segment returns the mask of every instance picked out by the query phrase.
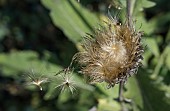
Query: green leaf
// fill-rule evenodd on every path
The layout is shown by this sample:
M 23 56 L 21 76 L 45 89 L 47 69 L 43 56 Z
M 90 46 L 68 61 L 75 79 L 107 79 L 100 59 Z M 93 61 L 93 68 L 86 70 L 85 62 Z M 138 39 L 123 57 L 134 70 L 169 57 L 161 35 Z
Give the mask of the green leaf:
M 152 7 L 156 5 L 156 3 L 151 1 L 146 0 L 142 0 L 142 4 L 144 8 L 148 8 Z
M 8 29 L 5 25 L 6 24 L 0 23 L 0 39 L 1 41 L 4 37 L 5 36 L 8 34 L 9 34 L 9 30 Z
M 55 82 L 57 81 L 51 81 L 55 76 L 54 77 L 55 73 L 56 73 L 62 70 L 62 67 L 61 67 L 57 65 L 52 64 L 46 61 L 42 61 L 38 59 L 38 54 L 33 51 L 23 51 L 19 52 L 13 52 L 6 54 L 8 53 L 1 53 L 0 56 L 0 62 L 2 74 L 5 74 L 2 76 L 9 76 L 18 80 L 22 80 L 23 78 L 22 74 L 23 75 L 25 75 L 25 72 L 27 72 L 33 69 L 35 73 L 35 76 L 42 76 L 42 75 L 48 78 L 49 78 L 50 82 L 47 84 L 49 84 L 47 93 L 46 94 L 44 97 L 46 99 L 51 98 L 53 97 L 50 97 L 54 95 L 53 91 L 54 93 Z M 55 95 L 58 94 L 57 92 Z M 41 86 L 44 87 L 44 86 L 45 85 Z
M 95 90 L 102 93 L 103 94 L 99 96 L 98 99 L 98 105 L 97 109 L 100 111 L 112 111 L 114 108 L 114 111 L 118 111 L 122 108 L 121 107 L 120 105 L 117 101 L 113 100 L 118 98 L 118 91 L 119 85 L 116 85 L 112 88 L 108 89 L 107 86 L 108 84 L 104 82 L 102 83 L 100 83 L 96 84 L 98 90 Z
M 156 83 L 155 80 L 150 78 L 150 74 L 147 71 L 147 69 L 142 69 L 144 70 L 139 70 L 139 73 L 137 77 L 138 83 L 139 87 L 140 85 L 142 97 L 143 99 L 144 109 L 141 110 L 144 111 L 163 111 L 161 110 L 168 111 L 170 108 L 170 99 L 168 100 L 165 95 L 167 91 L 163 90 L 163 85 L 162 87 L 161 83 Z
M 55 0 L 57 1 L 51 0 L 41 0 L 43 5 L 49 9 L 50 11 L 50 15 L 52 19 L 52 20 L 57 27 L 59 27 L 70 40 L 75 43 L 79 42 L 85 34 L 86 33 L 91 33 L 93 32 L 93 28 L 95 25 L 96 27 L 99 22 L 99 20 L 96 15 L 83 7 L 78 3 L 77 4 L 76 0 Z
M 154 32 L 157 27 L 156 28 L 157 22 L 157 20 L 153 19 L 152 21 L 152 19 L 148 21 L 146 20 L 143 13 L 138 13 L 135 18 L 137 21 L 135 24 L 136 29 L 141 29 L 139 30 L 144 31 L 145 34 L 149 35 L 153 33 L 154 33 Z
M 169 48 L 169 52 L 167 52 L 168 53 L 165 60 L 165 64 L 166 64 L 166 66 L 168 67 L 169 70 L 170 70 L 170 48 Z M 170 47 L 170 46 L 169 46 Z
M 25 73 L 26 72 L 33 69 L 36 75 L 34 76 L 43 76 L 41 75 L 48 77 L 50 81 L 48 87 L 48 89 L 44 97 L 44 99 L 48 100 L 53 98 L 57 96 L 60 92 L 60 90 L 56 91 L 57 89 L 53 88 L 57 86 L 56 82 L 57 84 L 58 79 L 53 79 L 56 78 L 55 73 L 59 72 L 59 71 L 63 70 L 62 67 L 49 63 L 45 61 L 40 61 L 38 58 L 38 54 L 33 51 L 22 51 L 20 52 L 13 52 L 9 54 L 3 53 L 0 54 L 0 64 L 2 67 L 1 69 L 4 75 L 4 76 L 8 76 L 17 78 L 18 79 L 22 79 L 22 76 L 19 75 L 24 75 Z M 73 80 L 75 81 L 77 89 L 81 89 L 91 91 L 95 90 L 93 89 L 95 88 L 91 86 L 82 81 L 80 77 L 75 73 L 73 73 Z M 35 88 L 34 86 L 32 89 Z
M 142 62 L 142 63 L 144 67 L 148 67 L 149 64 L 148 63 L 149 60 L 152 55 L 153 55 L 151 51 L 147 49 L 145 50 L 143 55 L 144 59 Z
M 150 76 L 154 79 L 156 79 L 158 76 L 161 68 L 164 64 L 164 60 L 165 61 L 167 56 L 170 51 L 170 49 L 169 45 L 167 45 L 162 53 L 158 59 L 158 62 L 154 69 L 154 71 L 152 75 Z
M 170 101 L 166 96 L 168 97 L 169 91 L 167 87 L 168 86 L 163 85 L 160 83 L 156 83 L 155 80 L 151 79 L 148 72 L 144 71 L 147 69 L 143 70 L 140 70 L 138 75 L 136 76 L 138 77 L 132 77 L 128 79 L 127 84 L 125 84 L 125 89 L 126 87 L 127 91 L 125 91 L 124 96 L 125 97 L 132 100 L 131 106 L 132 105 L 134 111 L 161 111 L 163 106 L 163 109 L 164 107 L 166 111 L 170 108 Z M 106 89 L 101 85 L 97 87 L 108 96 L 104 97 L 106 98 L 101 98 L 97 101 L 99 102 L 98 106 L 98 110 L 100 111 L 104 110 L 111 111 L 111 109 L 115 109 L 115 111 L 120 110 L 120 108 L 119 104 L 115 101 L 113 99 L 118 95 L 115 93 L 118 93 L 117 88 L 118 88 L 116 84 L 116 87 L 114 91 L 114 88 L 108 89 Z M 128 105 L 125 106 L 128 107 Z
M 159 57 L 160 54 L 157 42 L 156 41 L 154 38 L 146 38 L 146 43 L 149 48 L 149 50 L 156 56 L 154 57 Z
M 99 99 L 98 102 L 98 111 L 113 111 L 114 108 L 114 111 L 120 111 L 121 109 L 120 104 L 118 102 L 111 100 L 113 101 L 106 99 Z
M 108 89 L 106 88 L 106 84 L 104 83 L 100 84 L 97 84 L 97 86 L 104 95 L 105 93 L 105 98 L 101 98 L 98 100 L 99 102 L 98 106 L 99 110 L 100 111 L 104 110 L 111 111 L 112 111 L 111 109 L 115 108 L 115 111 L 119 111 L 121 107 L 120 108 L 120 104 L 118 104 L 118 102 L 113 99 L 119 98 L 118 97 L 118 95 L 119 85 L 116 85 L 112 88 Z M 134 104 L 133 105 L 133 109 L 136 111 L 140 111 L 140 109 L 142 109 L 144 105 L 143 104 L 143 100 L 141 94 L 142 96 L 141 91 L 142 89 L 140 87 L 136 78 L 134 77 L 132 77 L 128 79 L 127 84 L 125 84 L 125 88 L 128 90 L 124 93 L 124 97 L 130 99 L 132 99 L 133 103 L 136 103 Z M 125 106 L 128 107 L 128 105 Z M 111 105 L 112 104 L 114 105 Z
M 148 8 L 152 7 L 156 5 L 156 3 L 151 1 L 145 0 L 135 0 L 135 2 L 134 6 L 135 4 L 134 9 L 134 13 L 135 15 L 139 13 L 139 12 L 144 10 L 144 8 Z
M 2 67 L 3 74 L 5 74 L 7 76 L 17 76 L 18 73 L 24 73 L 26 71 L 33 69 L 37 72 L 37 71 L 41 71 L 42 69 L 46 69 L 42 71 L 42 73 L 47 74 L 49 74 L 49 72 L 54 72 L 54 71 L 56 72 L 60 70 L 61 68 L 61 67 L 51 64 L 49 64 L 44 61 L 40 61 L 38 58 L 38 54 L 33 51 L 22 51 L 20 52 L 3 53 L 0 54 L 0 64 Z M 37 74 L 39 74 L 38 72 Z
M 164 31 L 168 29 L 166 28 L 169 28 L 167 24 L 169 22 L 170 18 L 170 13 L 163 13 L 159 14 L 153 17 L 145 24 L 143 25 L 148 25 L 151 27 L 147 27 L 149 28 L 144 31 L 151 30 L 153 31 L 149 34 L 152 34 L 156 32 L 164 32 Z M 168 33 L 166 37 L 167 39 L 168 37 Z M 165 42 L 170 43 L 168 41 Z M 156 35 L 159 36 L 161 35 Z
M 56 81 L 54 82 L 53 82 L 51 86 L 50 86 L 48 91 L 44 97 L 44 99 L 48 100 L 53 98 L 58 95 L 59 95 L 59 100 L 62 101 L 67 101 L 69 99 L 69 95 L 70 96 L 74 96 L 75 95 L 77 90 L 86 90 L 90 92 L 94 91 L 94 87 L 85 83 L 77 74 L 78 73 L 72 73 L 72 76 L 71 76 L 73 83 L 74 81 L 74 86 L 75 90 L 73 91 L 73 95 L 72 94 L 72 93 L 69 88 L 70 87 L 66 88 L 66 90 L 62 92 L 61 91 L 61 87 L 55 88 L 57 86 L 62 84 L 64 82 L 60 80 L 56 77 L 58 76 L 53 77 L 53 81 Z
M 132 100 L 133 110 L 136 111 L 140 111 L 141 108 L 142 110 L 144 106 L 143 103 L 142 95 L 141 90 L 142 90 L 139 83 L 138 82 L 138 81 L 135 76 L 128 78 L 127 84 L 125 84 L 125 86 L 127 90 L 124 94 L 124 95 L 127 99 L 131 99 Z
M 166 42 L 169 43 L 170 41 L 170 26 L 167 34 L 166 37 Z

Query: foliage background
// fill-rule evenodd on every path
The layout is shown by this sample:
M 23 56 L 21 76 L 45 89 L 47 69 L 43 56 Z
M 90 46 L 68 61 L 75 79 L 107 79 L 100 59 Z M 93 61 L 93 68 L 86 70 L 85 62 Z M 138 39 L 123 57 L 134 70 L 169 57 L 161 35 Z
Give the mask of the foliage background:
M 85 33 L 93 33 L 93 29 L 99 27 L 99 24 L 102 24 L 108 14 L 108 5 L 113 4 L 112 8 L 110 9 L 112 16 L 118 15 L 120 18 L 125 20 L 125 0 L 80 0 L 79 4 L 76 0 L 0 0 L 0 82 L 0 111 L 79 111 L 87 111 L 93 108 L 98 110 L 96 111 L 120 111 L 121 107 L 118 102 L 114 100 L 118 95 L 118 85 L 111 89 L 106 89 L 105 84 L 99 84 L 92 86 L 87 85 L 77 89 L 77 91 L 72 95 L 68 92 L 64 93 L 60 93 L 60 90 L 54 89 L 56 80 L 49 83 L 43 86 L 43 91 L 39 91 L 37 87 L 29 87 L 23 85 L 23 74 L 32 68 L 39 74 L 39 73 L 53 78 L 54 75 L 63 68 L 68 66 L 72 60 L 72 56 L 78 51 L 81 50 L 80 43 Z M 143 38 L 143 45 L 146 46 L 144 56 L 143 67 L 141 68 L 136 76 L 130 78 L 125 86 L 125 91 L 124 96 L 133 100 L 132 105 L 125 104 L 129 111 L 170 111 L 170 6 L 169 8 L 170 1 L 166 0 L 154 0 L 153 2 L 145 0 L 132 0 L 132 4 L 133 16 L 136 21 L 136 29 L 144 31 L 145 34 Z M 75 79 L 83 84 L 84 80 L 82 76 L 79 74 L 74 73 Z M 115 8 L 117 7 L 122 7 L 121 11 Z

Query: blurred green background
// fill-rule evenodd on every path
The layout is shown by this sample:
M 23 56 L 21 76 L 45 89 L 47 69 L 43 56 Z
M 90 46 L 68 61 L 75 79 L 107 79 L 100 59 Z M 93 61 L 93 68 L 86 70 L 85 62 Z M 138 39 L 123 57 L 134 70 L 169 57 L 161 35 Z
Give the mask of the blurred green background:
M 70 64 L 73 55 L 81 49 L 80 45 L 82 38 L 87 32 L 92 34 L 95 28 L 99 28 L 99 24 L 103 24 L 103 20 L 105 20 L 108 15 L 108 6 L 112 5 L 110 12 L 113 17 L 116 16 L 122 20 L 126 20 L 125 12 L 126 6 L 126 0 L 79 0 L 79 2 L 76 0 L 0 0 L 0 111 L 121 111 L 121 106 L 115 99 L 118 95 L 118 85 L 111 89 L 107 89 L 105 84 L 103 83 L 91 86 L 85 84 L 85 81 L 82 75 L 75 73 L 74 72 L 75 82 L 82 84 L 82 87 L 77 89 L 73 95 L 69 92 L 60 92 L 60 90 L 54 88 L 58 82 L 55 79 L 43 85 L 43 91 L 41 91 L 36 87 L 30 87 L 24 84 L 23 75 L 33 68 L 35 73 L 40 76 L 43 75 L 53 79 L 55 74 Z M 133 19 L 136 20 L 136 29 L 145 32 L 142 41 L 145 48 L 143 66 L 139 69 L 138 74 L 128 79 L 125 87 L 124 97 L 132 99 L 132 104 L 125 104 L 126 111 L 170 111 L 170 13 L 169 0 L 154 0 L 150 1 L 146 0 L 132 0 Z

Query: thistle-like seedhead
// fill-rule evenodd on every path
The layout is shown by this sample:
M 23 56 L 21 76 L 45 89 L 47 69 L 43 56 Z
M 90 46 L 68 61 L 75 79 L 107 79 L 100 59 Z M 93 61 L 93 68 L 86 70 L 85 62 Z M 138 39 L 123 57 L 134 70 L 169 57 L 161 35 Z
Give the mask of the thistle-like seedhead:
M 102 82 L 104 81 L 108 83 L 109 88 L 121 82 L 122 81 L 126 81 L 128 76 L 129 77 L 137 72 L 137 70 L 141 63 L 142 58 L 143 48 L 141 42 L 141 38 L 142 34 L 141 32 L 134 30 L 136 29 L 132 26 L 128 26 L 127 23 L 123 24 L 117 23 L 114 19 L 112 20 L 108 19 L 110 21 L 106 22 L 106 26 L 101 26 L 101 28 L 96 30 L 94 35 L 87 34 L 87 35 L 88 36 L 84 37 L 84 41 L 82 44 L 84 51 L 77 53 L 75 56 L 76 59 L 81 66 L 81 72 L 85 75 L 86 75 L 90 77 L 90 81 L 91 83 Z

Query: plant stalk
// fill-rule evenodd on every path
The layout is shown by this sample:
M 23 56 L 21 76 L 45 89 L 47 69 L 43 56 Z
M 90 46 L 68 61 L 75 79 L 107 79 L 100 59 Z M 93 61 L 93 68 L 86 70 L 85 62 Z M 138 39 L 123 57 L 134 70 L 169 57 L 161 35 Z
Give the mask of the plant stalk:
M 122 80 L 119 85 L 119 93 L 118 100 L 119 102 L 123 102 L 123 92 L 124 82 Z
M 128 26 L 130 26 L 131 28 L 132 20 L 131 5 L 131 0 L 126 0 L 126 4 L 127 10 L 126 8 L 127 18 Z

